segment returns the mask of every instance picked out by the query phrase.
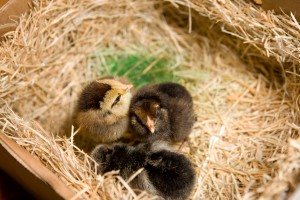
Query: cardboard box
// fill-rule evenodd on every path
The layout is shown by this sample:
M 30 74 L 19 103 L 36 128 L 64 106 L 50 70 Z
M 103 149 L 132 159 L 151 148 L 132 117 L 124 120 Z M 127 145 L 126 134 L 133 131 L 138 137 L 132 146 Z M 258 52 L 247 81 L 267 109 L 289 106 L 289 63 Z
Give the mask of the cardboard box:
M 51 200 L 56 199 L 70 199 L 76 195 L 53 173 L 42 164 L 38 159 L 34 157 L 27 151 L 23 148 L 18 145 L 4 134 L 0 132 L 0 168 L 4 171 L 19 183 L 29 192 L 38 199 L 47 199 Z
M 265 10 L 274 10 L 276 14 L 280 14 L 284 13 L 290 16 L 291 13 L 293 13 L 296 17 L 297 20 L 300 21 L 300 1 L 298 0 L 251 0 L 254 3 L 260 6 Z M 245 0 L 248 2 L 251 1 L 249 0 Z
M 0 0 L 0 37 L 7 33 L 7 32 L 15 30 L 17 23 L 19 17 L 26 12 L 29 11 L 30 7 L 32 3 L 32 0 Z

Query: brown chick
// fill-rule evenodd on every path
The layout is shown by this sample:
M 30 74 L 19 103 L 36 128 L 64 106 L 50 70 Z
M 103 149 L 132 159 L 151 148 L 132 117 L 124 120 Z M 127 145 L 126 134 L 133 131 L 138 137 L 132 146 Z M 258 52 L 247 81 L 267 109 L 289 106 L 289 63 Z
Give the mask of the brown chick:
M 182 85 L 175 83 L 163 83 L 161 84 L 155 84 L 142 87 L 131 100 L 130 111 L 130 123 L 132 131 L 136 138 L 142 141 L 149 141 L 162 140 L 172 142 L 184 141 L 189 135 L 192 129 L 195 119 L 193 108 L 193 101 L 191 96 L 187 90 Z
M 84 136 L 80 138 L 82 139 L 92 140 L 95 143 L 108 143 L 116 140 L 122 136 L 127 131 L 129 124 L 129 106 L 132 95 L 130 90 L 132 86 L 111 78 L 105 78 L 99 80 L 93 81 L 86 86 L 82 91 L 79 97 L 75 114 L 75 124 L 80 128 L 79 135 Z

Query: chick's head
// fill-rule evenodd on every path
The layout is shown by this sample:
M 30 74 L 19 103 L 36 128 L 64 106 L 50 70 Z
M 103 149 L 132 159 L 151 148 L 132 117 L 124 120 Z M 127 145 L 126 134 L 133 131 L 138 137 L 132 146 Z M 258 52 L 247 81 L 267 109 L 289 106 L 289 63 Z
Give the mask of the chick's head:
M 132 87 L 132 85 L 127 85 L 113 79 L 103 79 L 92 82 L 84 88 L 80 96 L 78 103 L 78 111 L 81 112 L 95 111 L 99 112 L 103 115 L 112 114 L 118 116 L 124 116 L 128 114 L 130 102 L 132 96 L 130 90 Z
M 108 85 L 112 88 L 106 92 L 102 101 L 100 101 L 100 111 L 110 113 L 119 116 L 124 116 L 128 114 L 128 112 L 132 95 L 130 91 L 132 87 L 132 85 L 128 85 L 112 79 L 104 79 L 97 82 Z
M 143 127 L 139 127 L 139 129 L 146 129 L 145 131 L 151 134 L 153 134 L 156 132 L 157 128 L 161 126 L 161 122 L 164 122 L 167 117 L 167 113 L 165 109 L 161 107 L 160 103 L 159 102 L 152 99 L 143 100 L 136 103 L 134 107 L 132 108 L 131 113 L 133 115 L 131 123 L 137 126 L 141 125 Z M 141 132 L 144 132 L 139 130 L 138 132 L 143 133 Z
M 112 153 L 113 153 L 113 149 L 111 148 L 107 145 L 99 144 L 101 145 L 96 146 L 92 152 L 91 153 L 92 158 L 98 163 L 98 165 L 97 169 L 98 173 L 103 173 L 103 168 L 104 170 L 107 165 L 107 163 L 108 163 Z

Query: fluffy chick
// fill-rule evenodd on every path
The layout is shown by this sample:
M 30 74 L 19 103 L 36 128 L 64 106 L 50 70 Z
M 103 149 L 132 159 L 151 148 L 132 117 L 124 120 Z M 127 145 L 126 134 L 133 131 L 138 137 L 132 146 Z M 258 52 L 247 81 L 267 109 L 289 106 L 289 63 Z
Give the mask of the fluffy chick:
M 75 113 L 75 123 L 80 129 L 79 134 L 92 140 L 97 143 L 106 143 L 114 141 L 121 137 L 125 132 L 128 128 L 129 124 L 129 108 L 130 102 L 132 95 L 130 91 L 133 85 L 125 84 L 112 78 L 106 78 L 94 81 L 93 81 L 86 86 L 82 91 L 79 97 L 77 105 L 77 109 Z
M 191 95 L 182 85 L 175 83 L 163 83 L 161 84 L 147 85 L 141 88 L 131 100 L 130 113 L 130 123 L 133 134 L 141 141 L 148 141 L 163 140 L 173 142 L 185 140 L 191 132 L 195 119 L 193 108 L 193 101 Z
M 92 152 L 92 156 L 98 163 L 97 171 L 101 174 L 114 170 L 119 170 L 120 175 L 126 180 L 136 173 L 139 169 L 143 168 L 144 170 L 135 177 L 130 183 L 131 187 L 135 189 L 145 190 L 150 193 L 161 197 L 168 200 L 180 200 L 187 199 L 194 187 L 196 175 L 191 163 L 184 155 L 164 149 L 157 149 L 149 148 L 150 144 L 141 144 L 136 147 L 129 146 L 122 144 L 115 144 L 111 146 L 105 145 L 98 145 Z

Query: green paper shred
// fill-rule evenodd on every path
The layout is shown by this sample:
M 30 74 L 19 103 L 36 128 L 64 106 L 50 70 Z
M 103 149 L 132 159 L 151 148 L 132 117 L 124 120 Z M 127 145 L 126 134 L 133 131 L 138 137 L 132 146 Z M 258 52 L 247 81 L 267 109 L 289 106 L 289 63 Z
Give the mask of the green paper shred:
M 99 72 L 100 76 L 116 76 L 125 77 L 128 79 L 138 88 L 146 84 L 153 83 L 170 82 L 177 82 L 181 79 L 174 73 L 175 69 L 174 64 L 175 62 L 161 55 L 157 56 L 149 56 L 145 54 L 139 53 L 113 52 L 109 53 L 100 53 L 92 55 L 90 61 L 91 61 L 90 65 L 93 67 L 99 68 Z

